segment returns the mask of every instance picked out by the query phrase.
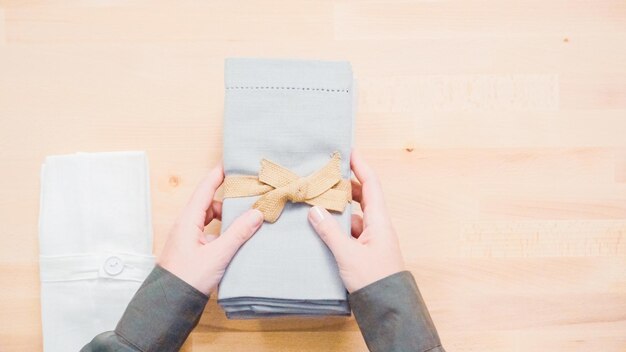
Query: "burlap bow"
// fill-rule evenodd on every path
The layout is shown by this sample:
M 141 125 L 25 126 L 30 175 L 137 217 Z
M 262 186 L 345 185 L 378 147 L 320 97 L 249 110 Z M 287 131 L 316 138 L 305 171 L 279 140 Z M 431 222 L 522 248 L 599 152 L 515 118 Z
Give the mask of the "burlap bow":
M 287 169 L 271 161 L 265 159 L 261 160 L 261 168 L 258 176 L 238 175 L 230 175 L 225 177 L 223 185 L 224 198 L 255 196 L 262 195 L 252 206 L 263 213 L 265 221 L 272 223 L 278 219 L 287 201 L 294 202 L 302 202 L 323 207 L 328 210 L 342 212 L 347 204 L 351 199 L 351 181 L 341 178 L 340 162 L 341 158 L 339 153 L 335 152 L 328 163 L 321 169 L 306 177 L 301 177 Z

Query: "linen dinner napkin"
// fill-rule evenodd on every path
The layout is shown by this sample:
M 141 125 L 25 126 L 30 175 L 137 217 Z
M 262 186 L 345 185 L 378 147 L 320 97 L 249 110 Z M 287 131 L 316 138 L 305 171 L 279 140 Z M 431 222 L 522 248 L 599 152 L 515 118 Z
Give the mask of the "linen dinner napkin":
M 350 178 L 349 160 L 352 143 L 353 105 L 353 79 L 350 63 L 341 62 L 253 59 L 238 58 L 225 61 L 225 103 L 224 110 L 223 159 L 225 175 L 258 175 L 261 159 L 268 159 L 301 176 L 307 176 L 326 165 L 335 151 L 341 154 L 341 173 L 343 178 Z M 227 269 L 219 287 L 218 300 L 229 318 L 252 318 L 297 315 L 350 315 L 346 290 L 339 276 L 335 259 L 307 221 L 308 203 L 288 203 L 275 223 L 266 222 L 260 229 L 237 253 Z M 226 229 L 235 218 L 249 208 L 259 197 L 224 198 L 222 214 L 222 229 Z M 342 213 L 333 213 L 347 236 L 350 232 L 351 208 L 349 204 Z
M 131 299 L 154 266 L 147 159 L 143 152 L 112 152 L 108 153 L 82 153 L 47 157 L 41 169 L 41 184 L 39 225 L 41 306 L 44 351 L 78 351 L 98 334 L 114 329 Z

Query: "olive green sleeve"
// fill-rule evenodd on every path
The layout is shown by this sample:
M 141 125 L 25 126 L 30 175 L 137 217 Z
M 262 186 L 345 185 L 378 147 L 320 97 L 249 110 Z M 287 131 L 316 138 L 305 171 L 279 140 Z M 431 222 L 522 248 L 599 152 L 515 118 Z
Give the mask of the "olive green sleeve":
M 165 269 L 156 266 L 133 297 L 117 326 L 115 331 L 105 332 L 97 336 L 80 351 L 85 352 L 115 351 L 124 352 L 137 351 L 146 352 L 159 351 L 166 352 L 179 350 L 192 330 L 197 324 L 208 301 L 208 297 Z
M 444 351 L 435 327 L 413 277 L 409 271 L 404 271 L 389 276 L 371 284 L 352 293 L 349 297 L 351 307 L 369 350 L 373 352 L 391 351 L 440 352 Z

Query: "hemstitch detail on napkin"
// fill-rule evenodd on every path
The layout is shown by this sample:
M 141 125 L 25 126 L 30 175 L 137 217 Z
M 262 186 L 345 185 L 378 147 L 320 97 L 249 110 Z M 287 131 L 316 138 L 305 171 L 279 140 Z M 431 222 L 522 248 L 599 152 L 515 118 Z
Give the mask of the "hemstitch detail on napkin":
M 349 93 L 349 89 L 333 89 L 321 88 L 299 87 L 288 87 L 276 86 L 278 87 L 272 86 L 228 86 L 224 88 L 228 90 L 234 89 L 249 90 L 260 90 L 264 89 L 271 90 L 295 90 L 314 91 L 337 92 Z

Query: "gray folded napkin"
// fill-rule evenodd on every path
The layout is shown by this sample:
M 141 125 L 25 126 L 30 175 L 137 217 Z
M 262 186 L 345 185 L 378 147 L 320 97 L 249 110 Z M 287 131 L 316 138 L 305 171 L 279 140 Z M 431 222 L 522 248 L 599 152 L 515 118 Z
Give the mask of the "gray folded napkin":
M 349 160 L 352 142 L 353 108 L 353 81 L 350 63 L 346 62 L 246 59 L 227 59 L 225 65 L 224 150 L 223 160 L 225 175 L 258 175 L 261 160 L 265 158 L 277 163 L 303 177 L 320 169 L 329 161 L 333 152 L 338 151 L 341 155 L 341 171 L 344 178 L 350 178 Z M 336 260 L 306 219 L 310 205 L 302 203 L 287 203 L 281 215 L 275 223 L 266 223 L 238 252 L 229 265 L 219 287 L 218 300 L 229 318 L 239 319 L 297 315 L 350 315 L 347 293 L 339 276 Z M 222 228 L 226 229 L 236 217 L 251 207 L 259 196 L 223 199 Z M 334 213 L 347 236 L 350 232 L 351 210 L 349 204 L 342 214 Z

